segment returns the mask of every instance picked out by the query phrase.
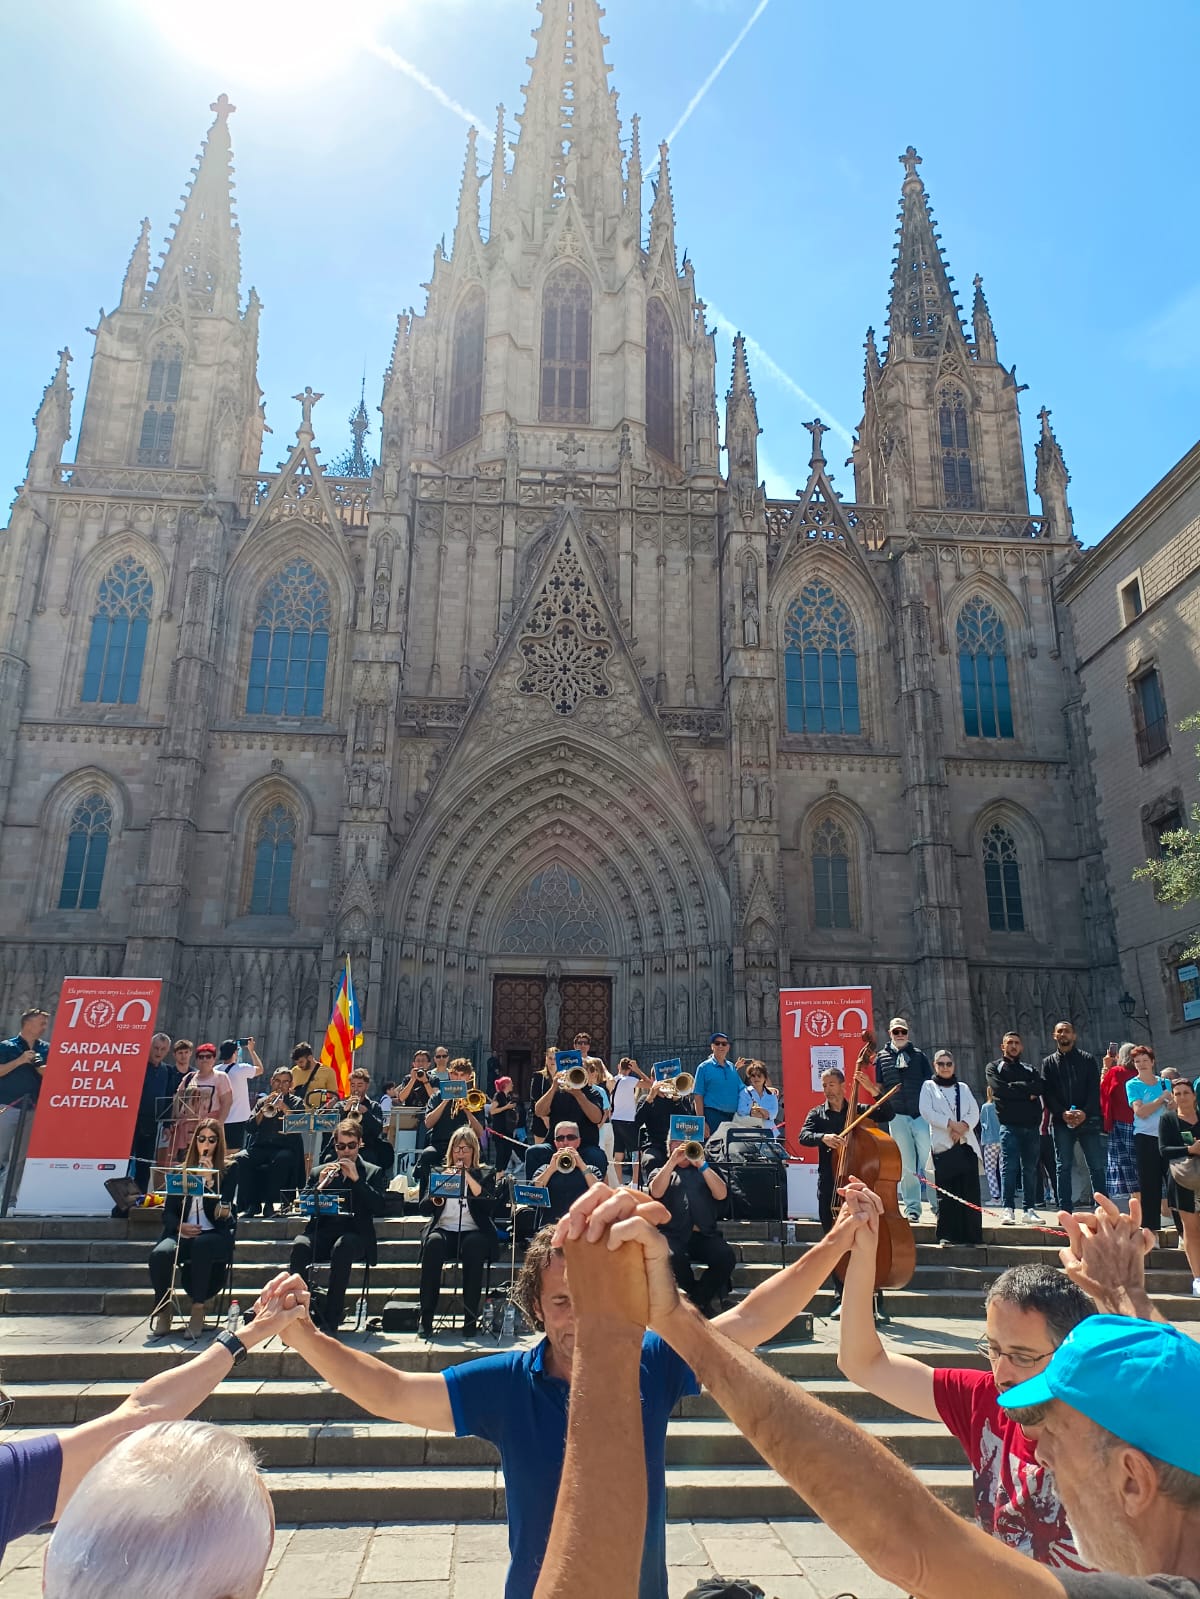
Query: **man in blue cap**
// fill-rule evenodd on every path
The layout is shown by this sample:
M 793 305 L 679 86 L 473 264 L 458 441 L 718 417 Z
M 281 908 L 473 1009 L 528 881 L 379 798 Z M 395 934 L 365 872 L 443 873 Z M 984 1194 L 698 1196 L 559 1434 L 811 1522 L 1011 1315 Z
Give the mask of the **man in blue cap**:
M 700 1063 L 697 1069 L 693 1097 L 696 1113 L 704 1117 L 708 1134 L 714 1133 L 719 1126 L 728 1121 L 736 1114 L 743 1082 L 737 1067 L 728 1062 L 730 1042 L 725 1032 L 717 1031 L 710 1036 L 710 1056 Z

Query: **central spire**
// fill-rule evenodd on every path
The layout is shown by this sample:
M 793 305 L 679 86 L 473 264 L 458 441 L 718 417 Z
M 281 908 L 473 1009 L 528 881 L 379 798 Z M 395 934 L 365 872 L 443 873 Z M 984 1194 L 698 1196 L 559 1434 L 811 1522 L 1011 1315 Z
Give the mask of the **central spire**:
M 620 132 L 615 93 L 608 88 L 609 67 L 603 52 L 608 40 L 599 27 L 604 12 L 595 0 L 540 0 L 541 24 L 534 33 L 535 55 L 527 60 L 532 72 L 525 88 L 525 108 L 517 117 L 520 127 L 509 189 L 523 217 L 557 206 L 570 194 L 588 219 L 620 217 L 624 203 Z
M 147 298 L 147 306 L 161 305 L 174 295 L 185 301 L 192 312 L 236 317 L 238 312 L 240 268 L 238 227 L 233 208 L 233 170 L 228 118 L 236 109 L 224 93 L 209 108 L 216 114 L 204 144 L 155 281 Z
M 939 340 L 947 322 L 961 329 L 961 318 L 956 304 L 925 187 L 917 171 L 922 159 L 911 145 L 898 159 L 905 169 L 899 220 L 899 246 L 894 268 L 888 327 L 888 357 L 893 360 L 911 352 L 910 341 Z

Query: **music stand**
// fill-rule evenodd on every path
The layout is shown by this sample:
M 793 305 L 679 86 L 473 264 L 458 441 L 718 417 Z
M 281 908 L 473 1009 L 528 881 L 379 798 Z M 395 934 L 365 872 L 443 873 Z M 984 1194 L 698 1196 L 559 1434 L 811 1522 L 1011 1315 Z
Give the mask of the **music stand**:
M 303 1189 L 296 1194 L 296 1213 L 310 1219 L 322 1215 L 344 1215 L 344 1196 L 315 1189 Z M 316 1253 L 316 1232 L 312 1236 L 313 1248 L 310 1267 L 310 1280 L 308 1284 L 310 1298 L 322 1294 L 322 1306 L 327 1295 L 328 1281 L 323 1294 L 318 1275 L 321 1267 L 331 1268 L 332 1260 L 318 1260 Z
M 462 1205 L 466 1199 L 465 1169 L 459 1168 L 458 1172 L 439 1170 L 431 1171 L 427 1193 L 428 1199 L 458 1200 Z M 445 1331 L 453 1331 L 454 1314 L 453 1307 L 453 1297 L 456 1292 L 461 1293 L 461 1237 L 460 1233 L 453 1262 L 450 1289 L 450 1308 L 435 1317 L 432 1331 L 435 1335 Z

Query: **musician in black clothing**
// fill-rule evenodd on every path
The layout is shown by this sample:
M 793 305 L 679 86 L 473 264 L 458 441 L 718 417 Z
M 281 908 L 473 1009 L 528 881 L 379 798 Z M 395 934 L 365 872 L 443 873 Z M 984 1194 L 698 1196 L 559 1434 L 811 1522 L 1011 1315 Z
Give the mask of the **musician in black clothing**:
M 341 1202 L 339 1213 L 314 1213 L 302 1234 L 294 1239 L 288 1269 L 309 1283 L 314 1263 L 329 1261 L 328 1285 L 322 1317 L 326 1331 L 335 1336 L 342 1320 L 352 1264 L 358 1258 L 373 1266 L 378 1258 L 374 1218 L 384 1210 L 385 1200 L 379 1169 L 361 1158 L 362 1134 L 357 1120 L 342 1120 L 334 1134 L 334 1162 L 314 1169 L 303 1191 L 337 1195 Z
M 207 1117 L 199 1122 L 184 1156 L 183 1167 L 204 1170 L 205 1191 L 202 1196 L 167 1195 L 163 1207 L 163 1234 L 150 1255 L 148 1266 L 156 1300 L 151 1329 L 155 1337 L 169 1333 L 173 1314 L 169 1299 L 173 1272 L 193 1301 L 188 1334 L 197 1339 L 204 1329 L 207 1301 L 219 1290 L 234 1251 L 232 1195 L 236 1182 L 236 1169 L 227 1166 L 223 1127 L 217 1120 Z
M 379 1167 L 385 1185 L 390 1176 L 394 1162 L 394 1150 L 384 1135 L 384 1117 L 378 1102 L 369 1096 L 370 1074 L 363 1068 L 355 1068 L 349 1075 L 349 1095 L 338 1106 L 342 1119 L 359 1120 L 363 1136 L 363 1154 L 367 1161 Z M 329 1134 L 320 1155 L 323 1163 L 333 1159 L 333 1134 Z
M 285 1190 L 297 1190 L 305 1182 L 304 1135 L 297 1133 L 286 1133 L 282 1130 L 283 1118 L 289 1114 L 303 1112 L 301 1097 L 292 1092 L 292 1073 L 286 1066 L 272 1073 L 270 1093 L 261 1096 L 252 1112 L 248 1146 L 233 1164 L 239 1170 L 240 1214 L 251 1217 L 261 1213 L 273 1217 Z
M 721 1312 L 721 1302 L 731 1287 L 737 1255 L 719 1231 L 718 1208 L 728 1196 L 728 1187 L 717 1171 L 709 1165 L 702 1146 L 688 1146 L 684 1141 L 670 1141 L 667 1159 L 650 1180 L 648 1191 L 651 1197 L 665 1204 L 671 1219 L 661 1229 L 670 1247 L 672 1267 L 679 1287 L 703 1313 L 710 1316 Z M 707 1269 L 698 1280 L 692 1265 L 703 1264 Z
M 671 1087 L 655 1079 L 636 1108 L 635 1119 L 641 1151 L 640 1168 L 643 1180 L 650 1171 L 663 1165 L 667 1158 L 670 1122 L 673 1115 L 694 1115 L 692 1096 L 676 1096 Z

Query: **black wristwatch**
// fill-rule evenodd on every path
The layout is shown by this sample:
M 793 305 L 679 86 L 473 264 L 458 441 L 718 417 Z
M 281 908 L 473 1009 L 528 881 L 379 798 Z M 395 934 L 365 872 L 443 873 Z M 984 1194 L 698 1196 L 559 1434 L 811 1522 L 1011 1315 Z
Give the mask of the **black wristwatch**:
M 214 1343 L 221 1345 L 231 1354 L 235 1367 L 247 1357 L 248 1351 L 241 1339 L 236 1334 L 223 1329 L 214 1339 Z

